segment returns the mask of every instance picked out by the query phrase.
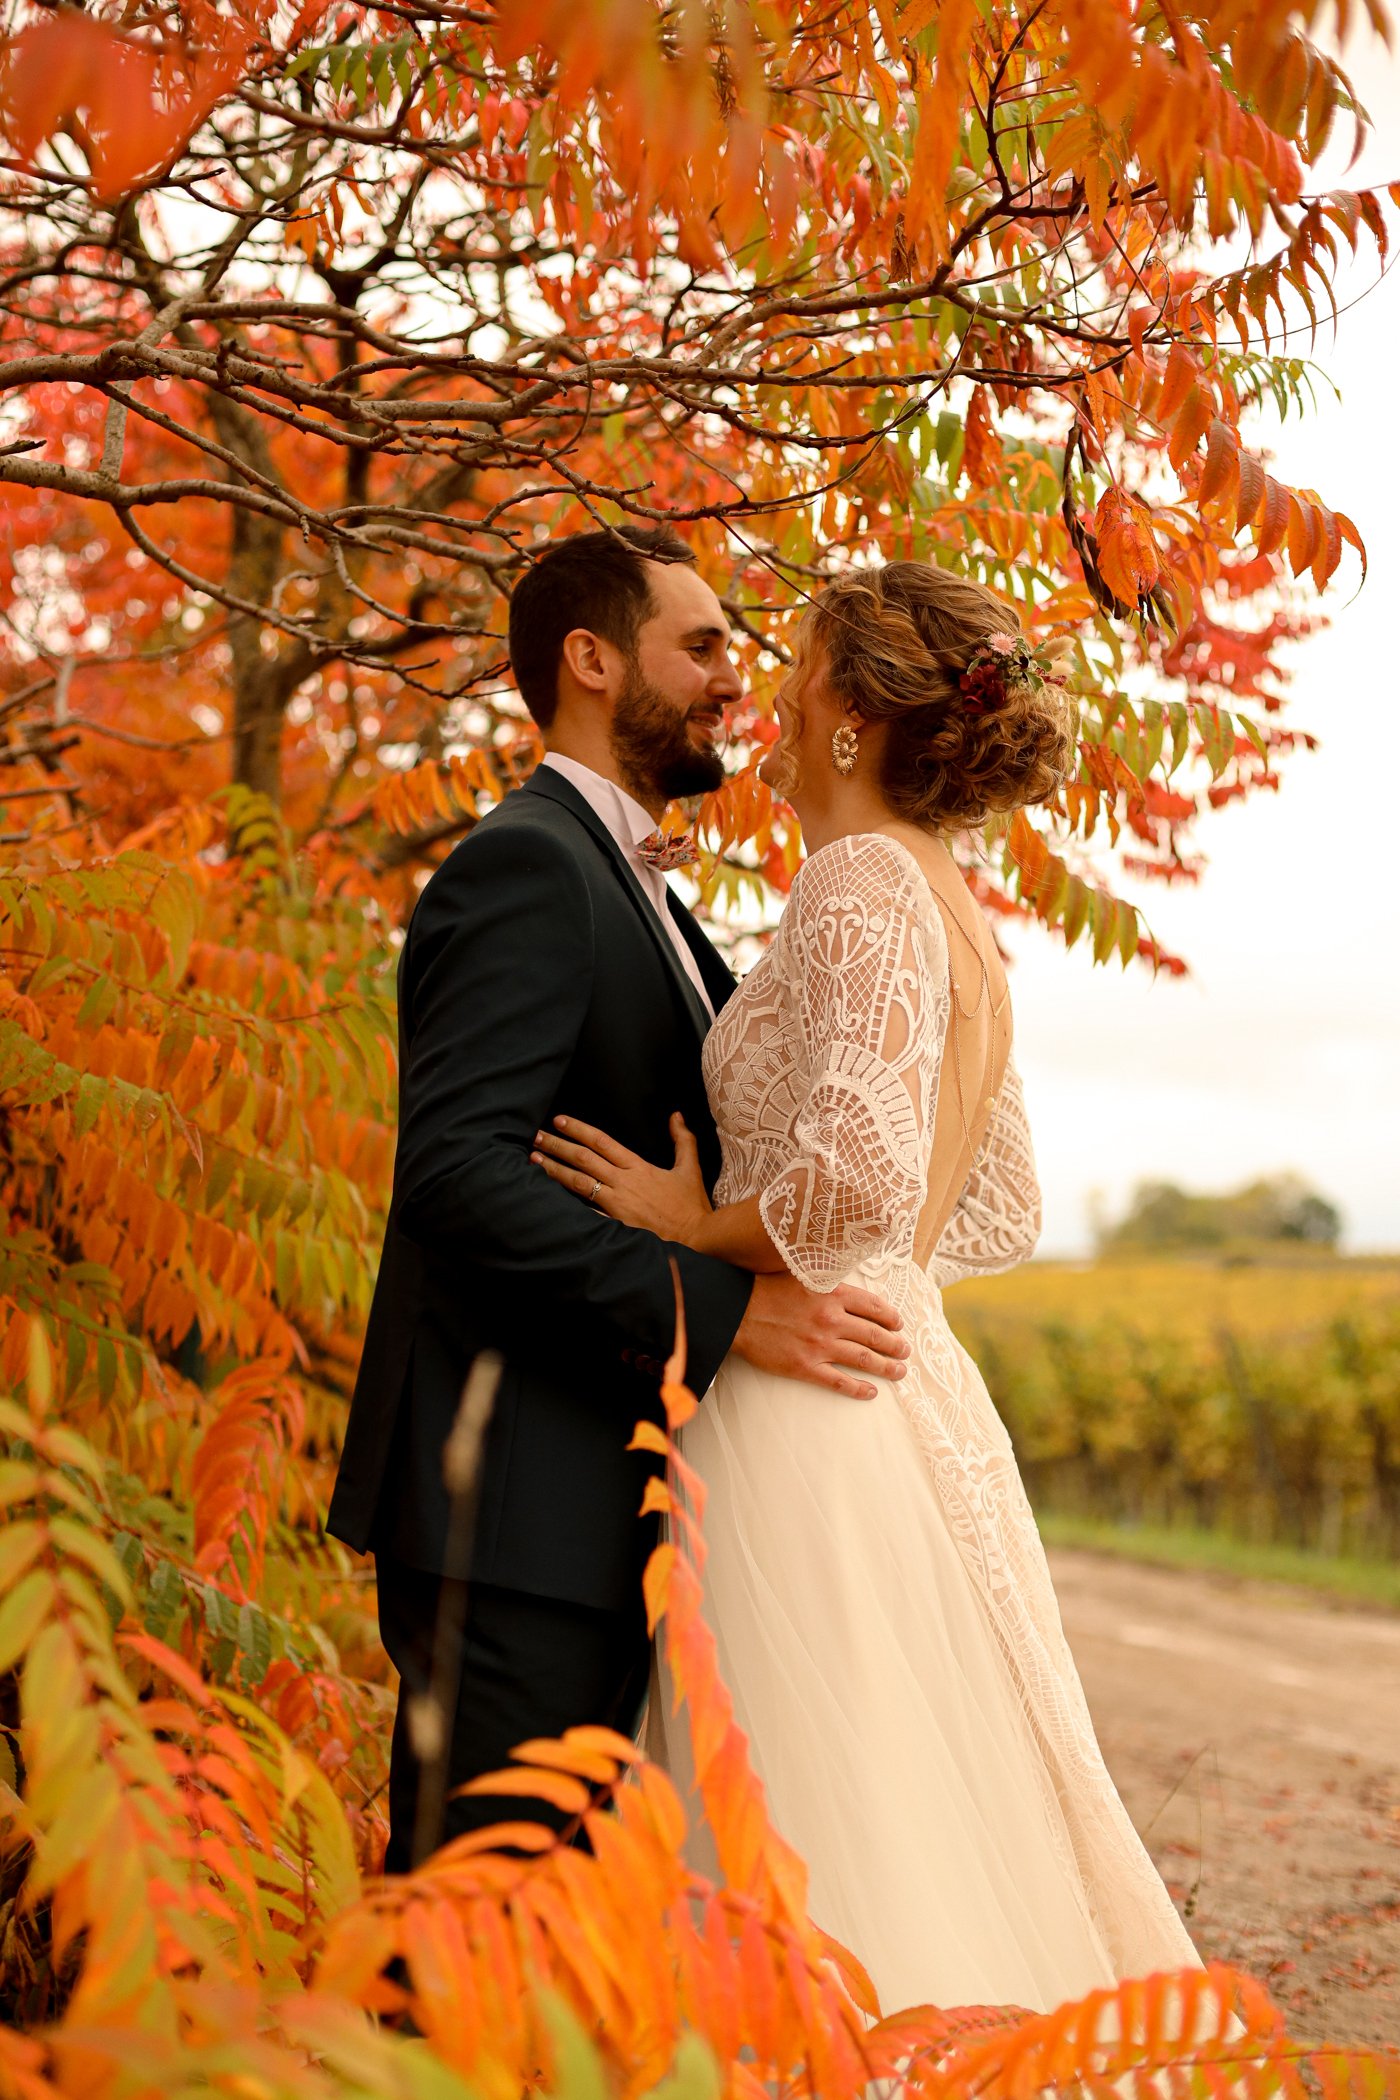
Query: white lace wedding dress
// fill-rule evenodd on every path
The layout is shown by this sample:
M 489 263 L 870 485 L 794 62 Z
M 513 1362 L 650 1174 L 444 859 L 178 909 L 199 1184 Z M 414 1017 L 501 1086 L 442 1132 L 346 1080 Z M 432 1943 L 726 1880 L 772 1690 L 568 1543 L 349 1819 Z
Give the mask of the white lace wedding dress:
M 1120 1978 L 1197 1965 L 1195 1950 L 1120 1801 L 1100 1754 L 1010 1443 L 976 1367 L 948 1328 L 939 1287 L 963 1275 L 1007 1269 L 1032 1251 L 1040 1202 L 1018 1078 L 1007 1069 L 975 1169 L 959 1128 L 961 1193 L 932 1154 L 950 1005 L 949 944 L 942 913 L 919 863 L 899 841 L 873 832 L 836 841 L 805 862 L 772 945 L 722 1012 L 705 1045 L 705 1075 L 724 1150 L 719 1203 L 762 1194 L 762 1216 L 788 1267 L 814 1291 L 857 1280 L 896 1304 L 913 1348 L 909 1372 L 865 1404 L 728 1359 L 683 1438 L 684 1455 L 706 1481 L 706 1612 L 775 1825 L 808 1861 L 812 1917 L 860 1957 L 888 2010 L 922 2002 L 1049 2007 Z M 650 1747 L 680 1774 L 689 1764 L 683 1727 L 663 1695 L 651 1702 Z

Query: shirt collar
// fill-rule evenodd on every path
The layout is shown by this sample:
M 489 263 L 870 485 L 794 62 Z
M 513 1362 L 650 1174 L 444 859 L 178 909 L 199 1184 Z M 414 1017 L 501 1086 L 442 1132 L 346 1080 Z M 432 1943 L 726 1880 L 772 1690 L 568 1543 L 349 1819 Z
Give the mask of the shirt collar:
M 541 763 L 560 772 L 586 800 L 617 842 L 630 855 L 640 843 L 656 829 L 656 822 L 649 812 L 617 783 L 576 760 L 556 752 L 546 752 Z

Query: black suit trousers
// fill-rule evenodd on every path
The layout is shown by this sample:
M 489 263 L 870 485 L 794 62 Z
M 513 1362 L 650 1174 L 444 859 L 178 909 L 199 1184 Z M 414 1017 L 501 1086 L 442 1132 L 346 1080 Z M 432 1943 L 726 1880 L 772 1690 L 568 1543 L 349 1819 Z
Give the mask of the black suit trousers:
M 392 1739 L 389 1789 L 390 1837 L 384 1870 L 403 1873 L 412 1866 L 421 1769 L 409 1739 L 409 1702 L 429 1690 L 439 1609 L 466 1628 L 460 1644 L 453 1643 L 453 1682 L 445 1686 L 449 1722 L 444 1825 L 429 1835 L 428 1847 L 504 1820 L 538 1821 L 560 1830 L 568 1820 L 554 1805 L 526 1797 L 454 1796 L 454 1790 L 477 1776 L 509 1765 L 512 1748 L 534 1737 L 556 1737 L 572 1726 L 601 1725 L 632 1734 L 647 1690 L 650 1652 L 642 1599 L 611 1611 L 482 1583 L 456 1584 L 380 1554 L 376 1561 L 380 1637 L 402 1679 Z

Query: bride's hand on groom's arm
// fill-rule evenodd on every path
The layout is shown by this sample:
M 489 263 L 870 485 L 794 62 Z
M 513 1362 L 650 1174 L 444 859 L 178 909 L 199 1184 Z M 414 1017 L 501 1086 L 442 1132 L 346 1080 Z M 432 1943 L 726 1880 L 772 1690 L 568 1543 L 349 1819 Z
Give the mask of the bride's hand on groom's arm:
M 713 1214 L 694 1139 L 679 1113 L 670 1118 L 675 1157 L 671 1168 L 656 1167 L 598 1129 L 578 1119 L 556 1115 L 553 1130 L 536 1132 L 536 1148 L 530 1156 L 550 1177 L 619 1222 L 698 1249 Z
M 671 1168 L 655 1167 L 598 1129 L 575 1118 L 555 1116 L 553 1131 L 538 1131 L 532 1160 L 558 1182 L 607 1215 L 758 1275 L 782 1271 L 783 1260 L 764 1225 L 758 1197 L 714 1209 L 704 1181 L 695 1141 L 680 1113 L 669 1119 L 675 1154 Z
M 829 1293 L 814 1293 L 785 1271 L 762 1221 L 758 1200 L 712 1209 L 692 1137 L 679 1114 L 671 1119 L 676 1161 L 669 1169 L 655 1167 L 593 1126 L 573 1118 L 557 1117 L 553 1132 L 538 1131 L 532 1159 L 555 1180 L 614 1219 L 757 1271 L 754 1289 L 733 1345 L 736 1352 L 758 1368 L 818 1385 L 856 1399 L 874 1398 L 870 1377 L 900 1378 L 905 1374 L 908 1349 L 897 1313 L 884 1300 L 861 1288 L 842 1284 Z

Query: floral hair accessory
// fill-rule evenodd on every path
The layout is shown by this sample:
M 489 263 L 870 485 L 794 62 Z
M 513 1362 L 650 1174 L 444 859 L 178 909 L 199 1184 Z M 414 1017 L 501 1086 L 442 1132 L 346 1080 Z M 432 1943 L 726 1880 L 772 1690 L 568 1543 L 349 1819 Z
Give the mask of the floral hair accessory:
M 1061 685 L 1064 679 L 1060 661 L 1073 645 L 1060 638 L 1035 648 L 1022 634 L 1001 630 L 987 634 L 969 659 L 958 681 L 969 713 L 985 713 L 1004 705 L 1013 690 L 1026 689 L 1037 693 L 1047 684 Z

